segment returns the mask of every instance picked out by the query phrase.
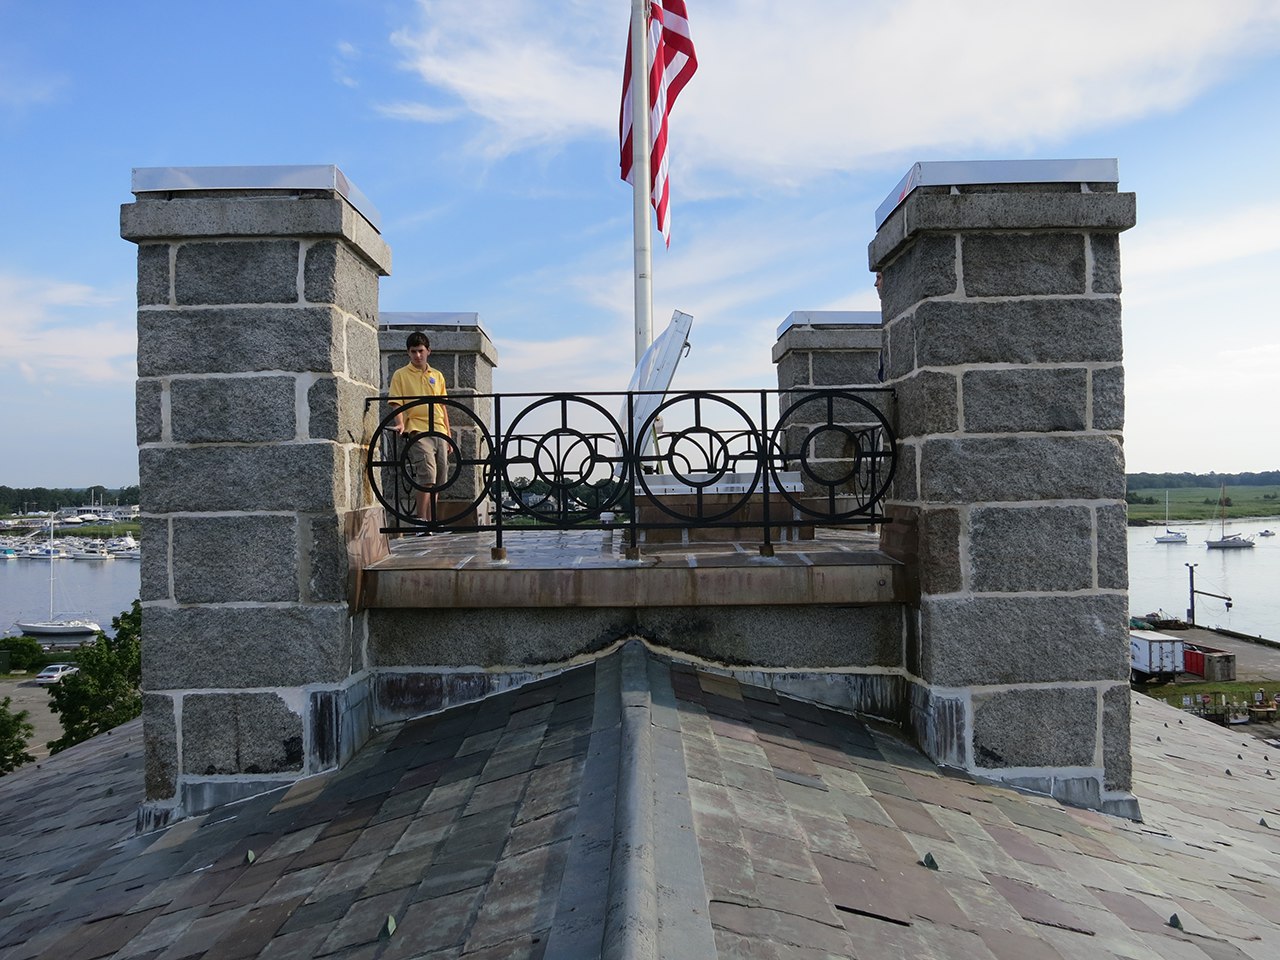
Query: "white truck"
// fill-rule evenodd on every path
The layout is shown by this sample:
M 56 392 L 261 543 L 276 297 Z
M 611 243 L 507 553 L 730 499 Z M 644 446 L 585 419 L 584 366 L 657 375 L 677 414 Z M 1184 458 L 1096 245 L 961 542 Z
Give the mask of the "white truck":
M 1184 642 L 1151 630 L 1130 630 L 1130 650 L 1131 672 L 1134 679 L 1140 681 L 1152 679 L 1172 679 L 1179 673 L 1184 672 Z

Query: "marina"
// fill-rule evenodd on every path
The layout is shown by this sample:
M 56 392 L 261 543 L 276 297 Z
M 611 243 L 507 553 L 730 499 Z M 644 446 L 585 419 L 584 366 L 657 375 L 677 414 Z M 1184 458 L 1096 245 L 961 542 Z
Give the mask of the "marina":
M 41 549 L 31 542 L 15 547 L 10 540 L 0 545 L 6 559 L 0 559 L 0 635 L 20 633 L 16 623 L 39 623 L 48 620 L 81 620 L 97 624 L 110 634 L 112 618 L 127 610 L 139 594 L 140 568 L 137 558 L 140 554 L 136 539 L 131 548 L 123 546 L 111 553 L 112 559 L 74 559 L 71 554 L 85 551 L 89 542 L 77 542 L 78 538 L 59 537 L 55 549 L 66 556 L 31 555 L 32 550 L 49 550 L 47 540 Z M 52 573 L 53 615 L 50 617 L 50 577 Z M 126 552 L 133 555 L 132 561 L 123 557 Z

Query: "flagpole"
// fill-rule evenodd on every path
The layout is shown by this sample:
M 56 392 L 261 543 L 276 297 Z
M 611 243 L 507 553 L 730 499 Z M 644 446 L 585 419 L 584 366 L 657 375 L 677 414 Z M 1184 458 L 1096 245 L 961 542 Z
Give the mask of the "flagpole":
M 651 176 L 648 32 L 647 0 L 632 0 L 631 58 L 632 66 L 632 143 L 634 262 L 634 327 L 635 361 L 638 365 L 652 338 L 652 258 L 649 214 L 652 190 Z

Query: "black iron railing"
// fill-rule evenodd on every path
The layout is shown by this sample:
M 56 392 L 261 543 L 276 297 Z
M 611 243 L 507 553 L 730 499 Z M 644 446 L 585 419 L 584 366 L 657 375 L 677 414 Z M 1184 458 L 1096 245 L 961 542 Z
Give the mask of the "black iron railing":
M 626 528 L 634 552 L 642 530 L 689 528 L 745 528 L 759 532 L 766 547 L 781 527 L 875 524 L 885 521 L 880 505 L 895 472 L 896 442 L 886 413 L 892 390 L 823 390 L 568 394 L 499 394 L 456 397 L 370 398 L 382 414 L 369 448 L 366 470 L 375 498 L 386 508 L 387 534 L 426 531 L 495 531 L 497 552 L 502 549 L 504 532 L 533 528 L 577 529 Z M 431 436 L 442 438 L 449 451 L 449 474 L 429 485 L 416 478 L 409 454 L 410 443 Z M 451 431 L 401 435 L 394 429 L 398 413 L 422 406 L 447 409 Z M 435 495 L 434 517 L 428 521 L 417 516 L 424 495 Z

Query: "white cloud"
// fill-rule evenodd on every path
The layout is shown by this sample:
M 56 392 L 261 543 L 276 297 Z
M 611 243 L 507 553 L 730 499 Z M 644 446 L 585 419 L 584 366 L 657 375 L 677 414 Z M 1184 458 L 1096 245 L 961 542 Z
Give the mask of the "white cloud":
M 785 187 L 833 170 L 845 170 L 926 148 L 974 151 L 1035 145 L 1185 104 L 1242 58 L 1280 47 L 1280 6 L 1272 0 L 1247 0 L 1208 8 L 1200 0 L 1010 4 L 1002 0 L 946 3 L 930 0 L 849 4 L 846 0 L 792 0 L 781 12 L 776 0 L 703 0 L 690 13 L 701 68 L 672 116 L 678 135 L 673 163 L 692 172 L 707 190 L 723 191 L 725 173 Z M 408 67 L 428 86 L 457 100 L 481 122 L 471 147 L 491 158 L 576 137 L 615 137 L 627 8 L 576 0 L 558 5 L 556 16 L 519 0 L 419 0 L 420 22 L 395 33 Z M 451 117 L 429 109 L 413 118 L 435 123 Z
M 131 381 L 136 375 L 136 329 L 130 306 L 124 306 L 122 299 L 81 284 L 0 273 L 0 376 L 6 370 L 15 371 L 30 384 L 54 383 L 71 372 L 81 381 Z
M 1221 213 L 1194 218 L 1168 219 L 1142 223 L 1122 239 L 1125 280 L 1144 279 L 1165 275 L 1179 276 L 1193 270 L 1204 270 L 1230 262 L 1280 251 L 1280 238 L 1273 225 L 1280 220 L 1280 201 L 1254 203 Z

